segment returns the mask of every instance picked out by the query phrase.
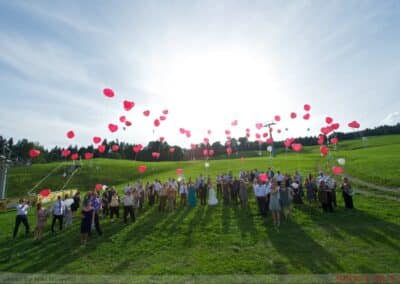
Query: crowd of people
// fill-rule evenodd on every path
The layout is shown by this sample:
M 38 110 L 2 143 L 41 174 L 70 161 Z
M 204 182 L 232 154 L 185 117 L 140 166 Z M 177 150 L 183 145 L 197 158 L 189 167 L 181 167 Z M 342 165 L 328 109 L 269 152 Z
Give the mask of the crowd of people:
M 249 171 L 241 171 L 237 177 L 230 172 L 221 174 L 216 176 L 214 183 L 210 176 L 205 177 L 201 175 L 193 181 L 190 177 L 187 181 L 181 177 L 177 180 L 173 178 L 163 182 L 157 179 L 153 182 L 138 182 L 126 185 L 120 193 L 113 187 L 106 187 L 100 191 L 94 190 L 89 192 L 81 199 L 80 192 L 76 192 L 72 198 L 58 196 L 56 201 L 50 207 L 45 208 L 42 203 L 38 203 L 36 213 L 37 224 L 34 233 L 34 240 L 41 240 L 48 218 L 52 216 L 51 233 L 56 234 L 55 226 L 58 221 L 58 232 L 71 225 L 74 216 L 79 215 L 81 219 L 80 231 L 81 235 L 81 244 L 85 245 L 91 232 L 95 230 L 101 237 L 102 231 L 100 224 L 100 219 L 109 218 L 113 221 L 120 218 L 120 211 L 122 206 L 123 223 L 136 222 L 136 215 L 146 206 L 151 207 L 156 206 L 159 212 L 172 211 L 179 207 L 195 207 L 198 203 L 202 206 L 217 206 L 220 199 L 224 206 L 233 205 L 248 208 L 249 191 L 252 187 L 260 215 L 265 216 L 271 211 L 274 226 L 280 227 L 281 214 L 286 218 L 290 217 L 293 204 L 302 204 L 304 198 L 310 203 L 319 203 L 324 212 L 333 212 L 337 205 L 336 198 L 337 183 L 335 179 L 324 175 L 321 171 L 316 178 L 310 174 L 304 179 L 297 170 L 294 175 L 284 174 L 271 168 L 264 172 L 256 170 Z M 29 201 L 22 199 L 16 207 L 17 213 L 13 235 L 15 239 L 21 222 L 25 227 L 25 231 L 28 236 L 30 229 L 28 219 Z M 344 177 L 340 186 L 346 209 L 353 209 L 353 191 L 348 179 Z M 213 184 L 217 185 L 215 191 Z

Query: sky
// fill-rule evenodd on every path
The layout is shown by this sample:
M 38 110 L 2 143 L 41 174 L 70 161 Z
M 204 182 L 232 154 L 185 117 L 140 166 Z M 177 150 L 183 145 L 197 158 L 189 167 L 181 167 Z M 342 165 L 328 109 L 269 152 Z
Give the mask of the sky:
M 346 124 L 354 119 L 364 128 L 400 122 L 400 1 L 143 1 L 22 1 L 0 1 L 0 134 L 7 137 L 24 138 L 39 142 L 46 147 L 91 144 L 93 136 L 143 144 L 162 136 L 169 144 L 187 147 L 208 137 L 210 141 L 225 140 L 224 130 L 232 130 L 232 137 L 244 136 L 246 127 L 251 129 L 251 140 L 255 140 L 255 133 L 262 134 L 266 129 L 257 130 L 254 124 L 271 122 L 276 114 L 283 118 L 274 128 L 274 140 L 282 140 L 288 137 L 317 135 L 328 115 L 341 125 L 340 131 L 352 131 Z M 124 130 L 117 119 L 124 114 L 134 124 Z M 158 127 L 153 127 L 153 121 L 168 109 L 167 119 Z M 135 106 L 129 113 L 122 109 L 123 100 L 134 100 Z M 302 120 L 304 103 L 311 105 L 310 120 Z M 115 98 L 107 98 L 102 93 L 103 88 L 113 88 Z M 106 127 L 110 123 L 120 124 L 120 130 L 112 134 Z M 189 138 L 179 133 L 179 128 L 189 129 L 193 135 Z M 70 140 L 65 137 L 68 130 L 74 130 L 76 137 Z M 288 116 L 294 111 L 299 116 L 294 120 Z M 147 118 L 141 113 L 150 109 L 151 115 Z M 230 125 L 233 120 L 239 121 L 237 126 Z

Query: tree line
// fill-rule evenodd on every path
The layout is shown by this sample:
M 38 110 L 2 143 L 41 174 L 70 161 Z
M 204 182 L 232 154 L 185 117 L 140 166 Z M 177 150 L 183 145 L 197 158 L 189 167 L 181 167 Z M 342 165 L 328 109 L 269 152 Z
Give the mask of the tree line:
M 155 141 L 151 141 L 138 153 L 133 152 L 133 148 L 136 144 L 118 141 L 113 141 L 103 140 L 102 144 L 106 146 L 106 151 L 100 154 L 93 145 L 85 146 L 70 145 L 67 149 L 74 153 L 78 153 L 81 157 L 88 152 L 93 153 L 94 158 L 100 157 L 114 159 L 126 159 L 142 161 L 176 161 L 198 159 L 204 159 L 203 149 L 213 149 L 214 153 L 212 158 L 227 158 L 226 152 L 227 146 L 219 141 L 214 142 L 211 146 L 203 143 L 197 144 L 195 149 L 186 149 L 176 145 L 170 145 L 166 142 Z M 37 142 L 30 141 L 25 138 L 14 142 L 14 138 L 7 138 L 0 135 L 0 154 L 12 160 L 15 164 L 42 163 L 62 161 L 69 158 L 61 157 L 61 150 L 66 148 L 61 148 L 56 146 L 48 150 Z M 368 129 L 346 133 L 340 132 L 336 132 L 329 135 L 326 139 L 330 139 L 333 137 L 338 137 L 340 142 L 341 140 L 359 139 L 365 136 L 372 136 L 400 134 L 400 123 L 393 126 L 380 126 L 372 129 Z M 266 151 L 268 145 L 264 142 L 260 144 L 258 141 L 251 141 L 246 137 L 241 137 L 237 139 L 233 137 L 230 141 L 232 150 L 232 157 L 236 157 L 256 155 L 261 151 Z M 300 143 L 305 146 L 312 146 L 318 144 L 318 136 L 296 137 L 296 143 Z M 283 141 L 274 141 L 273 146 L 277 154 L 285 150 Z M 34 148 L 41 151 L 40 156 L 34 159 L 29 158 L 29 151 Z M 114 153 L 111 149 L 112 145 L 119 145 L 119 151 Z M 152 154 L 154 152 L 160 153 L 159 158 L 154 158 Z M 170 148 L 174 148 L 174 152 L 170 153 Z

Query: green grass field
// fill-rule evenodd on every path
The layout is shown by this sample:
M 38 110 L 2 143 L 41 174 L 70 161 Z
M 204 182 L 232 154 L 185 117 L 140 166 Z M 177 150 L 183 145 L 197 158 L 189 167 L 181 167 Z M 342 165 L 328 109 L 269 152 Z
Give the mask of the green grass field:
M 350 273 L 391 273 L 400 272 L 400 245 L 398 241 L 400 233 L 399 202 L 381 197 L 369 197 L 358 194 L 354 197 L 356 210 L 350 212 L 343 209 L 342 196 L 337 192 L 338 208 L 334 214 L 324 214 L 314 203 L 295 207 L 291 220 L 284 220 L 279 230 L 273 228 L 271 217 L 261 218 L 258 214 L 254 198 L 250 196 L 250 208 L 242 209 L 233 205 L 211 207 L 199 205 L 193 209 L 179 208 L 170 213 L 160 213 L 153 208 L 146 207 L 138 216 L 137 223 L 125 225 L 120 221 L 101 220 L 104 236 L 94 235 L 87 246 L 83 248 L 79 245 L 79 218 L 75 218 L 73 226 L 55 236 L 50 236 L 48 227 L 42 241 L 38 242 L 23 237 L 23 233 L 13 242 L 11 237 L 16 212 L 0 213 L 0 271 L 14 272 L 78 274 L 169 275 L 280 274 Z M 213 175 L 231 170 L 236 176 L 240 169 L 265 169 L 272 166 L 285 172 L 300 170 L 303 175 L 327 168 L 327 158 L 320 158 L 318 147 L 309 147 L 299 154 L 282 154 L 271 160 L 267 157 L 210 161 L 208 173 L 204 166 L 204 161 L 147 163 L 148 169 L 142 177 L 136 169 L 140 162 L 98 159 L 84 163 L 82 170 L 71 181 L 69 187 L 85 191 L 92 189 L 95 183 L 111 184 L 121 188 L 127 183 L 140 178 L 144 180 L 163 179 L 176 176 L 175 168 L 182 168 L 186 178 L 206 174 Z M 399 188 L 400 182 L 399 168 L 400 160 L 400 136 L 369 137 L 368 146 L 364 147 L 361 140 L 347 141 L 339 145 L 337 150 L 331 152 L 333 160 L 343 156 L 346 160 L 345 173 L 376 184 Z M 58 164 L 45 164 L 24 168 L 13 168 L 10 172 L 8 195 L 21 196 Z M 62 187 L 64 170 L 60 169 L 39 187 L 56 189 Z M 30 225 L 34 227 L 34 218 L 30 215 Z

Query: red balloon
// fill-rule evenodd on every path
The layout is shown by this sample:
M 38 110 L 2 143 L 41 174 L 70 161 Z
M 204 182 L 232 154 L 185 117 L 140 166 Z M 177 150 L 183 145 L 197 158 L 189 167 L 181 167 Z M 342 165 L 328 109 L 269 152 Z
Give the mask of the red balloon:
M 111 124 L 108 124 L 108 129 L 111 130 L 109 131 L 113 133 L 117 131 L 118 129 L 118 125 L 113 124 L 109 123 Z
M 202 154 L 203 152 L 203 156 L 208 156 L 208 150 L 207 149 L 203 149 Z
M 179 169 L 176 169 L 176 174 L 178 175 L 182 175 L 183 171 L 181 168 L 177 168 Z
M 165 138 L 164 137 L 160 137 L 159 140 L 161 143 L 163 142 Z
M 268 135 L 269 134 L 265 132 L 264 134 L 263 132 L 263 138 L 266 138 Z
M 261 123 L 256 123 L 256 127 L 258 130 L 262 128 L 263 126 L 263 124 Z
M 331 139 L 331 143 L 335 145 L 337 144 L 339 140 L 337 139 L 339 138 L 335 137 Z
M 340 125 L 339 123 L 333 123 L 331 126 L 332 129 L 335 130 L 339 129 Z
M 88 152 L 84 154 L 84 158 L 87 159 L 92 159 L 93 158 L 93 154 Z
M 258 175 L 258 179 L 262 182 L 267 182 L 268 181 L 268 177 L 267 174 L 263 173 Z
M 106 149 L 106 146 L 104 145 L 99 145 L 97 149 L 98 149 L 99 153 L 104 153 Z
M 322 127 L 320 130 L 323 134 L 328 135 L 333 129 L 331 127 L 327 126 L 328 127 Z
M 111 146 L 113 147 L 111 148 L 113 152 L 118 152 L 119 150 L 119 145 L 115 144 Z
M 31 158 L 35 158 L 37 157 L 41 154 L 40 150 L 32 149 L 29 151 L 29 155 Z
M 232 134 L 231 133 L 231 131 L 229 130 L 225 130 L 225 134 L 228 135 Z
M 148 110 L 147 110 L 143 112 L 143 115 L 147 117 L 150 115 L 150 111 Z
M 214 150 L 212 149 L 211 148 L 208 152 L 209 156 L 213 156 L 214 154 Z
M 285 147 L 288 148 L 292 145 L 291 144 L 295 142 L 295 139 L 293 138 L 287 138 L 284 142 Z
M 159 127 L 160 123 L 161 122 L 157 119 L 154 120 L 154 125 L 155 127 Z
M 258 140 L 259 139 L 261 138 L 261 135 L 258 133 L 256 133 L 255 136 Z
M 266 141 L 268 145 L 269 143 L 269 145 L 273 143 L 274 141 L 272 137 L 268 138 Z
M 144 165 L 141 165 L 139 166 L 138 167 L 139 174 L 140 172 L 141 174 L 145 172 L 147 168 L 148 167 Z
M 331 117 L 327 117 L 326 116 L 325 121 L 327 124 L 331 124 L 333 121 L 333 119 Z
M 158 118 L 162 121 L 166 120 L 166 116 L 163 116 L 163 115 Z
M 204 138 L 204 140 L 203 138 L 204 144 L 208 145 L 209 143 L 209 139 L 208 138 Z
M 281 117 L 278 115 L 275 115 L 274 119 L 277 123 L 278 122 L 281 120 Z
M 67 138 L 71 139 L 75 137 L 75 135 L 74 131 L 70 130 L 71 131 L 68 131 L 66 135 L 67 135 Z
M 298 115 L 294 112 L 290 112 L 292 113 L 290 115 L 291 119 L 295 119 L 297 116 Z
M 306 111 L 310 111 L 311 107 L 309 104 L 305 104 L 304 106 L 304 110 Z
M 176 148 L 170 148 L 169 151 L 170 153 L 174 153 L 175 149 Z
M 75 153 L 71 155 L 71 160 L 77 160 L 79 157 L 77 153 Z
M 303 119 L 305 120 L 309 120 L 310 119 L 310 115 L 311 114 L 307 113 L 303 115 Z
M 334 166 L 333 168 L 332 166 L 332 171 L 335 175 L 339 175 L 343 173 L 343 171 L 344 171 L 342 167 Z
M 103 186 L 102 184 L 96 184 L 95 186 L 95 190 L 100 191 L 98 190 L 102 190 Z
M 348 126 L 351 128 L 357 129 L 361 126 L 360 125 L 357 121 L 353 121 L 349 123 L 348 122 Z
M 133 147 L 133 151 L 136 153 L 140 152 L 141 150 L 141 149 L 140 145 L 137 145 Z
M 95 136 L 94 138 L 93 136 L 93 140 L 94 144 L 99 144 L 101 141 L 102 140 L 101 137 L 99 137 Z
M 226 153 L 229 155 L 233 154 L 232 153 L 232 148 L 228 147 L 226 150 Z
M 280 133 L 281 133 L 281 129 L 278 129 L 277 132 Z
M 126 120 L 126 116 L 122 115 L 122 117 L 121 115 L 119 119 L 121 123 L 124 123 Z
M 49 189 L 44 189 L 40 191 L 39 194 L 40 196 L 45 197 L 49 196 L 51 192 L 51 190 Z
M 179 128 L 179 132 L 182 134 L 185 134 L 185 129 L 183 128 Z
M 238 121 L 236 120 L 235 120 L 231 122 L 232 127 L 233 126 L 237 126 L 238 125 Z
M 70 150 L 64 149 L 61 151 L 61 155 L 64 157 L 67 157 L 71 154 Z
M 124 100 L 123 105 L 125 111 L 130 111 L 135 105 L 136 104 L 132 101 L 130 101 Z
M 250 129 L 248 128 L 246 128 L 246 132 L 249 133 L 250 131 Z
M 319 135 L 318 140 L 318 144 L 320 145 L 324 144 L 324 139 L 325 139 L 323 135 Z
M 298 152 L 300 152 L 302 149 L 302 144 L 298 143 L 293 143 L 291 146 L 293 150 L 293 151 Z
M 188 130 L 186 130 L 185 133 L 186 137 L 189 138 L 191 137 L 191 132 Z
M 161 112 L 165 115 L 167 115 L 168 114 L 168 110 L 166 109 Z
M 103 88 L 103 93 L 106 97 L 110 97 L 110 98 L 115 96 L 115 95 L 114 91 L 110 88 L 105 88 L 104 90 Z
M 329 150 L 330 149 L 326 146 L 321 146 L 320 149 L 321 155 L 326 156 L 328 154 Z
M 125 121 L 125 126 L 129 127 L 133 124 L 132 123 L 131 121 Z

